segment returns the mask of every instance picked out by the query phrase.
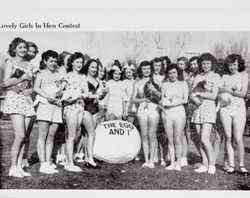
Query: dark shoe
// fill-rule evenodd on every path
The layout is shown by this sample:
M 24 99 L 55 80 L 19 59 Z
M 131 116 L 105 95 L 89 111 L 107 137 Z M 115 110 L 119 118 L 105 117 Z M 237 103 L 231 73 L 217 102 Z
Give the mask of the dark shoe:
M 97 163 L 95 166 L 88 162 L 86 162 L 85 165 L 87 168 L 92 169 L 101 169 L 101 168 Z
M 249 176 L 249 172 L 246 170 L 245 166 L 240 166 L 239 169 L 239 174 L 246 177 Z
M 224 171 L 224 174 L 228 175 L 232 175 L 235 174 L 235 167 L 233 166 L 229 166 L 229 168 Z

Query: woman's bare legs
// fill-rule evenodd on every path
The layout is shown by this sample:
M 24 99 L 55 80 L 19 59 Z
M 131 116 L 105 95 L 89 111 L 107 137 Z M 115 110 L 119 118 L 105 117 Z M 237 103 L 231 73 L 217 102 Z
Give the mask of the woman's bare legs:
M 46 141 L 48 133 L 49 127 L 49 123 L 45 121 L 38 121 L 38 127 L 39 135 L 37 143 L 37 150 L 39 159 L 41 163 L 42 163 L 46 162 Z
M 87 131 L 88 135 L 87 149 L 88 157 L 88 162 L 94 166 L 96 166 L 96 164 L 93 157 L 93 147 L 95 139 L 95 130 L 94 121 L 92 116 L 88 111 L 84 111 L 83 119 L 83 123 Z
M 236 145 L 236 147 L 239 159 L 239 166 L 244 166 L 244 148 L 243 135 L 246 121 L 246 117 L 244 113 L 242 113 L 242 115 L 235 116 L 233 120 L 233 134 Z
M 73 167 L 74 165 L 73 156 L 74 142 L 76 137 L 78 122 L 78 113 L 74 111 L 68 111 L 66 115 L 67 132 L 66 141 L 66 163 L 68 166 Z
M 25 126 L 25 135 L 23 143 L 21 144 L 21 148 L 20 153 L 18 157 L 18 163 L 17 161 L 18 171 L 22 173 L 23 176 L 31 176 L 30 173 L 26 172 L 22 169 L 23 158 L 25 150 L 26 149 L 28 145 L 26 144 L 29 144 L 29 137 L 28 130 L 27 132 L 31 119 L 31 117 L 26 117 L 24 118 Z M 30 134 L 30 131 L 29 132 Z
M 156 134 L 158 126 L 159 120 L 159 115 L 154 114 L 154 115 L 149 116 L 148 121 L 148 130 L 149 146 L 150 154 L 149 163 L 152 164 L 154 163 L 154 159 L 156 151 L 157 145 L 158 145 L 157 140 Z
M 168 140 L 168 151 L 170 158 L 170 165 L 167 167 L 165 168 L 168 170 L 173 170 L 175 167 L 175 154 L 174 141 L 174 137 L 173 132 L 174 134 L 173 125 L 173 121 L 169 120 L 166 119 L 164 115 L 163 117 L 163 121 L 164 127 Z
M 183 131 L 185 127 L 186 121 L 186 116 L 181 117 L 180 115 L 179 119 L 175 120 L 173 123 L 173 130 L 174 130 L 173 134 L 175 149 L 175 153 L 177 161 L 177 163 L 175 169 L 177 170 L 181 170 L 181 160 L 182 154 L 183 148 L 182 150 L 183 135 Z
M 201 139 L 201 131 L 202 125 L 200 124 L 195 124 L 196 131 L 199 137 L 199 151 L 202 158 L 202 166 L 198 167 L 200 168 L 195 169 L 195 172 L 206 172 L 208 167 L 208 160 L 206 156 L 205 152 L 200 139 Z
M 22 173 L 18 171 L 18 159 L 22 149 L 22 145 L 25 137 L 25 119 L 23 115 L 13 114 L 14 115 L 10 115 L 12 121 L 14 132 L 14 140 L 12 144 L 11 151 L 11 166 L 9 174 L 9 176 L 19 177 L 23 177 Z
M 145 161 L 145 162 L 142 166 L 146 165 L 144 166 L 146 167 L 149 163 L 149 149 L 148 132 L 148 117 L 146 116 L 138 116 L 138 121 L 140 126 L 142 142 L 143 150 Z
M 211 133 L 213 125 L 214 124 L 208 123 L 204 123 L 202 124 L 201 137 L 201 141 L 204 147 L 205 147 L 205 151 L 207 155 L 206 156 L 208 160 L 208 165 L 209 165 L 208 169 L 208 173 L 214 174 L 216 170 L 215 169 L 214 159 L 213 154 L 213 148 L 212 144 L 210 140 Z

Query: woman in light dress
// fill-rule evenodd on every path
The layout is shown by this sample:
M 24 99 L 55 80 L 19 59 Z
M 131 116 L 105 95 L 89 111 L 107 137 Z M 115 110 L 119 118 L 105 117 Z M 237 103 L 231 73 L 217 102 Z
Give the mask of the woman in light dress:
M 210 139 L 212 128 L 216 121 L 216 110 L 215 99 L 217 98 L 219 87 L 220 78 L 219 74 L 214 73 L 213 70 L 216 64 L 216 59 L 209 53 L 202 53 L 199 59 L 199 63 L 201 67 L 202 72 L 195 77 L 191 90 L 190 99 L 198 106 L 194 111 L 191 122 L 195 123 L 196 130 L 200 137 L 200 150 L 202 158 L 202 165 L 194 171 L 200 173 L 207 172 L 210 174 L 215 174 L 216 170 L 215 166 L 215 162 L 213 154 L 213 147 Z M 204 91 L 195 91 L 195 88 L 199 82 L 203 82 L 204 86 Z

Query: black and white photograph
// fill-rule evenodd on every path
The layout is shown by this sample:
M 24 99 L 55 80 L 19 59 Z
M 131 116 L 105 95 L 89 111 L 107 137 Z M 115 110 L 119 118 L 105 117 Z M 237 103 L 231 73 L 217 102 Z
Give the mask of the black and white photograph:
M 86 10 L 65 8 L 54 12 L 59 16 L 53 18 L 53 12 L 48 8 L 48 18 L 41 17 L 47 11 L 30 10 L 30 20 L 18 10 L 16 20 L 0 20 L 0 191 L 8 198 L 7 190 L 42 190 L 59 190 L 63 197 L 64 190 L 72 190 L 80 192 L 88 190 L 156 190 L 167 193 L 172 190 L 198 191 L 225 191 L 250 192 L 250 90 L 249 84 L 250 62 L 250 25 L 242 29 L 247 20 L 242 24 L 238 22 L 249 10 L 245 9 L 228 23 L 227 18 L 233 8 L 228 8 L 228 11 L 213 9 L 200 12 L 201 17 L 210 12 L 214 17 L 197 20 L 204 26 L 190 25 L 194 28 L 187 28 L 188 24 L 174 17 L 183 12 L 179 19 L 185 18 L 184 10 L 167 10 L 146 8 L 142 10 Z M 172 16 L 173 25 L 168 29 L 163 16 Z M 81 12 L 86 12 L 81 16 L 97 15 L 97 19 L 77 16 Z M 198 16 L 191 13 L 198 10 L 186 10 L 190 15 L 190 20 Z M 66 20 L 57 19 L 65 13 Z M 218 28 L 219 24 L 224 24 L 226 28 Z M 221 21 L 210 24 L 215 18 Z M 108 28 L 104 30 L 106 18 Z M 145 15 L 145 21 L 138 25 Z M 236 25 L 234 29 L 227 28 Z M 37 11 L 38 17 L 33 14 Z

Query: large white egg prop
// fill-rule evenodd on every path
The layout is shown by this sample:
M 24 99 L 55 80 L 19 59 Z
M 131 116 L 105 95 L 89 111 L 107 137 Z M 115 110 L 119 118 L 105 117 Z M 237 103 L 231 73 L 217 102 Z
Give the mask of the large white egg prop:
M 126 121 L 118 120 L 114 120 L 112 121 L 107 121 L 99 124 L 96 129 L 96 136 L 93 151 L 94 156 L 96 159 L 104 161 L 108 163 L 125 163 L 130 161 L 134 159 L 138 154 L 141 148 L 141 142 L 140 135 L 136 127 L 132 124 Z

